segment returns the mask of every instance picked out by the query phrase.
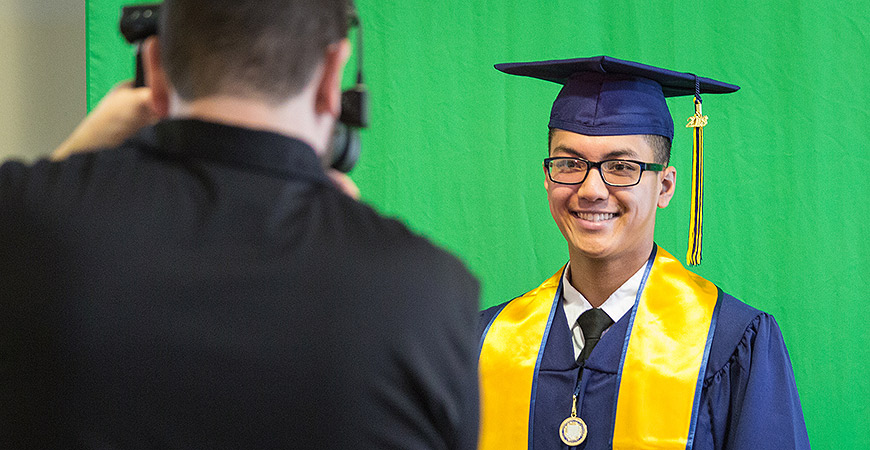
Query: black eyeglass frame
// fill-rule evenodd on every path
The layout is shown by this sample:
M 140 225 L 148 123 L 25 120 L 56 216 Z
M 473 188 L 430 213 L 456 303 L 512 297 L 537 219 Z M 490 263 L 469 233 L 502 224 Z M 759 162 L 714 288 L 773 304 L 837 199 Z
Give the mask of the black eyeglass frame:
M 658 172 L 663 170 L 666 166 L 656 163 L 648 163 L 640 161 L 624 159 L 611 159 L 595 162 L 590 161 L 583 158 L 573 157 L 550 157 L 543 160 L 544 168 L 550 181 L 558 184 L 569 185 L 578 185 L 583 183 L 588 177 L 590 171 L 594 168 L 598 169 L 599 175 L 604 183 L 609 186 L 618 187 L 628 187 L 638 185 L 641 179 L 644 171 L 653 171 Z M 608 182 L 605 178 L 601 169 L 602 164 L 614 161 L 621 162 L 630 162 L 639 165 L 641 172 L 637 180 L 631 184 L 616 184 Z M 556 160 L 570 160 L 581 161 L 588 165 L 585 175 L 579 182 L 571 183 L 556 181 L 552 176 L 550 172 L 550 163 Z

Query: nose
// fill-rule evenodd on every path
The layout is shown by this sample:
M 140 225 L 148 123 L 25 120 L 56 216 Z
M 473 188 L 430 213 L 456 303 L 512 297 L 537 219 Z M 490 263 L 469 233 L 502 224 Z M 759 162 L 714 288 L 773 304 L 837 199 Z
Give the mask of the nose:
M 586 178 L 578 187 L 577 194 L 581 199 L 591 202 L 597 201 L 605 199 L 609 196 L 609 191 L 608 186 L 604 183 L 602 175 L 600 171 L 600 167 L 592 167 Z

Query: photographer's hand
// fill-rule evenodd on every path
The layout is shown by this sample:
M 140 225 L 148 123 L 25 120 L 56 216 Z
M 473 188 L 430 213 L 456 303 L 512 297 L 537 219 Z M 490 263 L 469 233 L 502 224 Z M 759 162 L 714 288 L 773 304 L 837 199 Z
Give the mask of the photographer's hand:
M 336 187 L 347 195 L 356 200 L 360 200 L 360 190 L 348 175 L 337 170 L 329 168 L 331 169 L 327 169 L 327 174 L 331 179 L 333 183 Z
M 73 132 L 51 155 L 51 160 L 61 160 L 73 154 L 119 146 L 123 141 L 132 136 L 142 128 L 159 120 L 152 106 L 151 93 L 148 87 L 133 88 L 131 82 L 125 82 L 116 86 L 111 90 L 76 128 Z

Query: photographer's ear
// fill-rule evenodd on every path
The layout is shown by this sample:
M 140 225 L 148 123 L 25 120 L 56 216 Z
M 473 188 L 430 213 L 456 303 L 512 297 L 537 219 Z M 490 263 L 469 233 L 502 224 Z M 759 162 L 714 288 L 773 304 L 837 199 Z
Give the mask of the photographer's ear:
M 315 108 L 318 114 L 326 113 L 337 119 L 341 111 L 341 85 L 342 77 L 345 65 L 351 52 L 350 42 L 347 38 L 328 46 L 325 53 L 324 66 L 316 91 Z
M 152 101 L 154 110 L 159 119 L 163 119 L 169 115 L 171 90 L 167 75 L 162 64 L 159 41 L 158 36 L 151 36 L 146 39 L 142 45 L 142 55 L 143 67 L 145 78 L 145 85 L 151 89 Z

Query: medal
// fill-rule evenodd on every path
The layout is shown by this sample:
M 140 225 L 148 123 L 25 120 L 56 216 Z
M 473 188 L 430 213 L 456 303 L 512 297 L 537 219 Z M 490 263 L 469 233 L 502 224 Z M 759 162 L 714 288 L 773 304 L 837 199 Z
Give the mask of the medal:
M 584 421 L 576 416 L 576 410 L 577 396 L 574 394 L 571 416 L 565 419 L 561 424 L 559 428 L 559 435 L 562 442 L 569 446 L 576 446 L 584 442 L 587 436 L 587 427 Z

